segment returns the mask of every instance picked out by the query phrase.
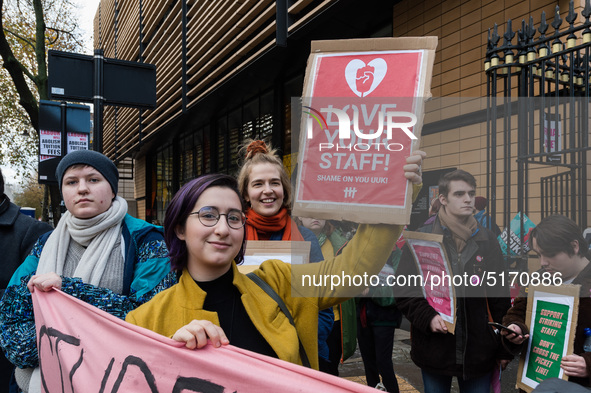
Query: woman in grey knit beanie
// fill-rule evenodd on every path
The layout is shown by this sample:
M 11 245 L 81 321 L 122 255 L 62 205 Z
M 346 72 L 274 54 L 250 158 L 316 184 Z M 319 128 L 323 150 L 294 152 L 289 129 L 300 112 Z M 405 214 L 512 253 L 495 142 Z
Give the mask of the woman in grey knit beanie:
M 41 392 L 39 362 L 35 340 L 31 293 L 38 291 L 48 291 L 55 288 L 85 301 L 123 319 L 127 313 L 152 297 L 156 291 L 172 285 L 176 279 L 170 272 L 166 248 L 161 228 L 129 216 L 125 199 L 117 196 L 119 173 L 114 163 L 103 154 L 92 151 L 83 150 L 70 153 L 62 159 L 56 170 L 56 176 L 67 210 L 52 233 L 41 237 L 31 253 L 13 276 L 0 303 L 0 342 L 9 360 L 18 367 L 15 375 L 20 388 L 26 392 Z M 142 268 L 135 270 L 141 264 Z

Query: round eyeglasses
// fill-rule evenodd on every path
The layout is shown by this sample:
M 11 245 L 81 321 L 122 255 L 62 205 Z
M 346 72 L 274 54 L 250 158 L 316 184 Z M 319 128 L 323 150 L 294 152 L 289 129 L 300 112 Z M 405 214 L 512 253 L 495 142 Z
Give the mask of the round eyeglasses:
M 210 206 L 205 206 L 196 212 L 192 212 L 188 215 L 197 215 L 199 220 L 203 225 L 207 227 L 211 227 L 215 226 L 218 222 L 221 216 L 226 216 L 226 220 L 229 227 L 233 229 L 240 229 L 245 225 L 246 221 L 246 216 L 242 211 L 235 209 L 230 210 L 227 214 L 219 213 L 217 208 Z

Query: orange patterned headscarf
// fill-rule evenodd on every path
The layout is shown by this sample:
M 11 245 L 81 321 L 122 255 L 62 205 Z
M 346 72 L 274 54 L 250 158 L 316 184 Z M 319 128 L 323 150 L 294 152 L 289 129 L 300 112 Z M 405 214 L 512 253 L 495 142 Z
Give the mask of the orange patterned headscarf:
M 286 208 L 281 208 L 278 213 L 272 216 L 263 216 L 257 213 L 253 209 L 249 209 L 246 214 L 247 218 L 246 231 L 246 240 L 256 240 L 269 239 L 273 233 L 283 230 L 283 235 L 281 240 L 303 241 L 304 239 L 294 222 L 289 215 Z

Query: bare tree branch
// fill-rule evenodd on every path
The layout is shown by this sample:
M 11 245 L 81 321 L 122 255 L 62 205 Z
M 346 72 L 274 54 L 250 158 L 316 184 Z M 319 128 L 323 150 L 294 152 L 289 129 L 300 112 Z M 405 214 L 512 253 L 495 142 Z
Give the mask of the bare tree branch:
M 24 66 L 17 60 L 6 38 L 3 26 L 3 4 L 4 0 L 0 0 L 0 55 L 3 60 L 3 66 L 9 73 L 19 94 L 20 98 L 19 103 L 24 108 L 28 115 L 34 128 L 38 130 L 38 105 L 36 97 L 30 89 L 25 79 L 25 73 L 23 70 Z
M 49 99 L 47 81 L 48 78 L 47 73 L 46 54 L 45 37 L 46 27 L 45 23 L 43 6 L 41 0 L 33 0 L 33 6 L 35 14 L 36 26 L 36 38 L 35 53 L 37 61 L 37 77 L 35 81 L 36 83 L 40 99 L 46 100 Z
M 60 39 L 60 35 L 59 32 L 55 32 L 54 37 L 55 35 L 55 38 L 51 38 L 48 36 L 47 38 L 49 42 L 47 43 L 51 46 L 52 45 Z
M 9 146 L 7 158 L 15 165 L 21 165 L 32 151 L 36 150 L 39 126 L 37 98 L 48 99 L 48 76 L 46 52 L 49 44 L 53 48 L 65 50 L 76 50 L 83 46 L 76 34 L 77 20 L 72 11 L 74 3 L 70 0 L 0 0 L 0 62 L 7 71 L 0 70 L 0 88 L 7 93 L 0 96 L 0 146 Z M 55 225 L 60 216 L 59 206 L 60 196 L 58 186 L 48 187 Z M 32 137 L 24 139 L 18 133 L 29 128 L 28 121 L 35 129 Z M 24 143 L 28 144 L 29 148 L 20 148 Z M 36 39 L 28 38 L 34 32 Z M 0 151 L 0 157 L 4 152 Z M 27 76 L 32 82 L 28 81 Z
M 66 30 L 50 27 L 46 27 L 46 30 L 55 32 L 58 35 L 55 39 L 50 41 L 50 45 L 56 42 L 59 38 L 59 34 L 61 33 L 69 37 L 78 45 L 81 46 L 81 47 L 85 45 L 78 39 L 74 33 L 74 29 L 78 27 L 76 26 L 71 30 Z
M 16 64 L 21 70 L 23 74 L 24 74 L 33 82 L 35 82 L 35 75 L 30 72 L 28 68 L 23 65 L 22 63 L 17 61 Z M 5 29 L 5 31 L 9 31 L 7 30 Z M 13 35 L 15 34 L 10 33 Z M 1 16 L 1 12 L 0 14 Z
M 8 28 L 4 28 L 5 33 L 8 33 L 12 35 L 19 40 L 23 41 L 25 43 L 30 46 L 33 50 L 35 50 L 35 46 L 34 43 L 29 40 L 29 39 L 22 36 Z

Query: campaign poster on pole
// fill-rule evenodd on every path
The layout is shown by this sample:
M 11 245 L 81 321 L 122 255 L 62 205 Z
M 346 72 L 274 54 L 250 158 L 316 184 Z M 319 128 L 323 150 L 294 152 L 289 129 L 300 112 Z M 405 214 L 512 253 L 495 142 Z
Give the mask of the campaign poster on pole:
M 59 131 L 43 130 L 43 129 L 39 131 L 40 142 L 39 147 L 39 154 L 42 156 L 57 157 L 61 157 L 61 134 Z
M 454 276 L 443 244 L 443 235 L 424 233 L 419 232 L 405 231 L 404 236 L 413 256 L 414 261 L 417 265 L 419 274 L 422 276 L 424 284 L 422 288 L 423 294 L 428 303 L 438 312 L 444 321 L 450 333 L 455 333 L 456 317 L 456 299 L 454 286 L 450 279 L 446 280 L 445 277 L 450 278 Z
M 580 285 L 564 285 L 560 286 L 530 286 L 528 292 L 526 319 L 530 332 L 530 336 L 527 346 L 527 350 L 522 353 L 519 364 L 517 379 L 517 387 L 529 392 L 533 391 L 539 383 L 548 378 L 557 378 L 568 379 L 560 365 L 563 356 L 573 353 L 575 330 L 577 325 Z
M 67 132 L 67 154 L 73 151 L 82 150 L 89 150 L 89 133 L 83 133 Z
M 325 41 L 312 42 L 301 101 L 292 99 L 292 127 L 299 136 L 299 140 L 292 141 L 292 152 L 298 155 L 296 190 L 294 199 L 293 214 L 297 216 L 351 221 L 361 223 L 409 224 L 411 211 L 412 185 L 406 179 L 402 168 L 407 157 L 418 148 L 424 114 L 424 101 L 431 96 L 430 89 L 437 37 L 415 37 Z

